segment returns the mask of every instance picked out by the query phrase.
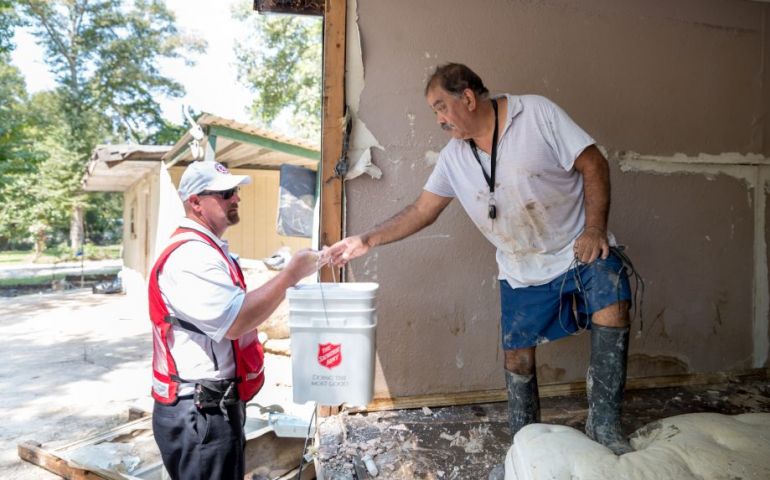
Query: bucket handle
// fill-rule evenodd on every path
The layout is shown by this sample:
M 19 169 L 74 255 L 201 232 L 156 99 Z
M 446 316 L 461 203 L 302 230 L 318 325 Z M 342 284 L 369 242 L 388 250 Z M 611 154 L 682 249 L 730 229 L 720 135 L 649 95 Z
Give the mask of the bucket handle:
M 323 282 L 319 282 L 319 290 L 321 294 L 324 315 L 326 322 L 327 326 L 331 325 L 330 324 L 327 311 L 327 307 L 324 293 Z M 336 268 L 331 264 L 327 264 L 331 270 L 333 282 L 335 284 L 337 283 L 336 272 L 335 273 Z

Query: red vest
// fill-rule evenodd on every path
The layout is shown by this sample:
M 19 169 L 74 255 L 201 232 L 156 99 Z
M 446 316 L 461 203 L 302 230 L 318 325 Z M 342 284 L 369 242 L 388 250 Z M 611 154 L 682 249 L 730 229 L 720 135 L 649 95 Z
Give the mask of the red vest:
M 189 382 L 180 378 L 169 345 L 169 336 L 173 335 L 171 327 L 175 324 L 184 329 L 201 332 L 190 323 L 181 321 L 171 316 L 163 300 L 158 283 L 159 275 L 170 254 L 182 244 L 194 240 L 187 238 L 173 242 L 165 249 L 157 260 L 151 272 L 149 280 L 149 310 L 153 334 L 153 377 L 152 396 L 158 401 L 165 404 L 176 403 L 179 384 Z M 232 341 L 232 345 L 236 366 L 236 380 L 240 400 L 248 403 L 264 385 L 264 353 L 255 329 Z M 245 279 L 239 265 L 231 260 L 213 240 L 203 233 L 193 229 L 180 228 L 175 231 L 174 236 L 187 232 L 192 232 L 198 235 L 221 254 L 229 266 L 229 272 L 234 284 L 246 291 Z

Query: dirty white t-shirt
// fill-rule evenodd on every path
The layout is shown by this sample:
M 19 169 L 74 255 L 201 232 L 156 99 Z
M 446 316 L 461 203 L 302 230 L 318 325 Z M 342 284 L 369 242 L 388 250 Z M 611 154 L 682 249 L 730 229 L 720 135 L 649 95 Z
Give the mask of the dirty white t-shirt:
M 512 288 L 545 284 L 567 271 L 574 258 L 573 244 L 584 228 L 583 179 L 573 166 L 576 159 L 585 148 L 595 143 L 594 139 L 576 125 L 562 109 L 545 97 L 534 95 L 513 96 L 507 95 L 498 98 L 498 103 L 508 101 L 507 118 L 504 129 L 499 135 L 494 199 L 497 211 L 495 220 L 488 217 L 489 187 L 467 141 L 452 139 L 441 151 L 438 162 L 424 188 L 428 192 L 445 197 L 456 197 L 483 235 L 497 248 L 496 257 L 499 268 L 499 278 L 507 280 Z M 478 153 L 486 172 L 490 174 L 490 157 L 478 148 Z
M 245 297 L 245 292 L 233 283 L 229 273 L 227 261 L 222 255 L 194 233 L 182 234 L 192 240 L 180 246 L 169 256 L 159 277 L 158 282 L 162 296 L 171 315 L 191 323 L 206 334 L 204 335 L 186 330 L 176 325 L 172 327 L 173 334 L 169 341 L 172 355 L 176 362 L 178 375 L 185 380 L 234 378 L 235 366 L 231 341 L 224 336 L 237 317 Z M 229 255 L 227 242 L 220 239 L 196 222 L 186 218 L 180 223 L 181 227 L 195 229 L 209 236 Z M 183 388 L 178 395 L 191 394 L 190 388 Z

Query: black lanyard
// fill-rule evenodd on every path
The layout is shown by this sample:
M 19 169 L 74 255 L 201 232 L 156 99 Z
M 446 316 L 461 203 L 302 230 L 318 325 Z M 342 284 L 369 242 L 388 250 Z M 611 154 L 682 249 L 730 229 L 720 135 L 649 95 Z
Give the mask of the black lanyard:
M 496 206 L 494 202 L 495 179 L 498 136 L 498 107 L 496 99 L 491 99 L 492 104 L 495 115 L 494 127 L 491 152 L 490 158 L 491 162 L 491 177 L 485 171 L 477 150 L 477 147 L 474 140 L 470 138 L 469 142 L 471 149 L 481 169 L 490 191 L 490 195 L 488 211 L 489 218 L 494 219 L 496 218 Z

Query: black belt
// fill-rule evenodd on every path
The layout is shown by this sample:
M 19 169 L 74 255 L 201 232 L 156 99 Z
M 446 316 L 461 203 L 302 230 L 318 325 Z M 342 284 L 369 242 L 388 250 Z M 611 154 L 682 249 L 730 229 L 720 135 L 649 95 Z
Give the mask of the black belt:
M 198 380 L 195 384 L 193 396 L 195 406 L 200 410 L 211 408 L 218 408 L 225 417 L 228 418 L 227 409 L 228 406 L 235 405 L 240 402 L 237 386 L 237 382 L 233 380 Z

